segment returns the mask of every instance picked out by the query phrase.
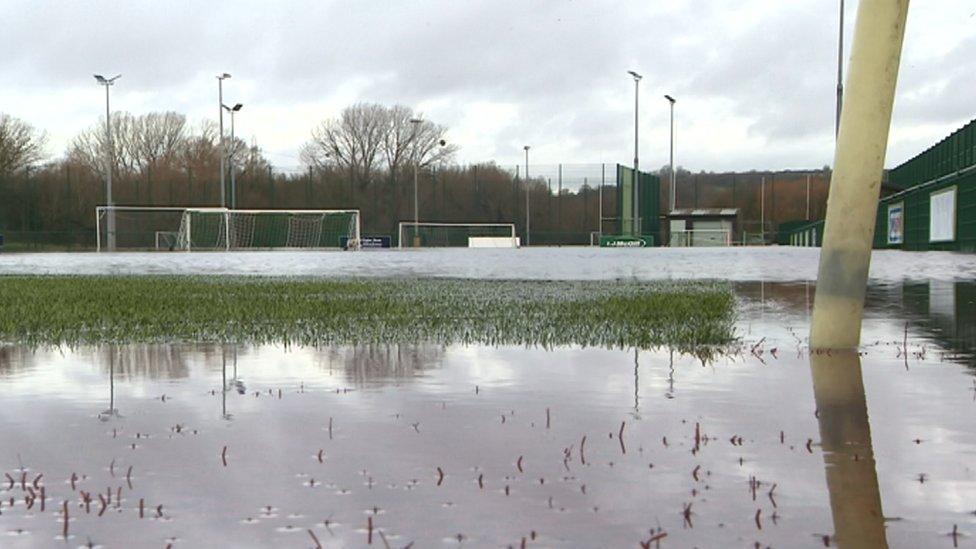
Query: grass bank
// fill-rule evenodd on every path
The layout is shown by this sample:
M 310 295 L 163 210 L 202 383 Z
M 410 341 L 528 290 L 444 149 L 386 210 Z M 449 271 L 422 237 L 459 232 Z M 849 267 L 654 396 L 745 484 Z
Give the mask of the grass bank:
M 687 349 L 701 346 L 727 344 L 733 340 L 734 300 L 729 285 L 697 282 L 558 282 L 420 279 L 343 279 L 168 276 L 0 276 L 0 341 L 38 345 L 113 342 L 204 342 L 283 343 L 308 345 L 411 342 L 564 345 L 647 348 L 666 344 Z

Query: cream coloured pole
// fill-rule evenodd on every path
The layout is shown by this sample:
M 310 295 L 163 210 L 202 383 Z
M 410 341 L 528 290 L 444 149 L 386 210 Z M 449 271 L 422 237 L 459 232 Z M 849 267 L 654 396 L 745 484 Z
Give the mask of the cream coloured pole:
M 834 177 L 829 194 L 811 328 L 810 347 L 816 349 L 849 349 L 859 346 L 863 308 L 879 194 L 908 8 L 910 0 L 861 0 L 858 11 L 834 163 Z

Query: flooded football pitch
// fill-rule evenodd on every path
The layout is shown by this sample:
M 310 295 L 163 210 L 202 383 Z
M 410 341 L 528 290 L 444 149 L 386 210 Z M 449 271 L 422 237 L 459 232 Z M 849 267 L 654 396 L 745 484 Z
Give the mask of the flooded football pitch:
M 0 348 L 0 546 L 209 547 L 223 546 L 532 547 L 857 547 L 886 543 L 894 547 L 962 547 L 974 545 L 976 513 L 976 282 L 935 281 L 874 284 L 870 289 L 860 353 L 809 354 L 805 343 L 814 289 L 810 282 L 736 283 L 738 344 L 691 355 L 666 349 L 410 344 L 340 346 L 126 345 Z

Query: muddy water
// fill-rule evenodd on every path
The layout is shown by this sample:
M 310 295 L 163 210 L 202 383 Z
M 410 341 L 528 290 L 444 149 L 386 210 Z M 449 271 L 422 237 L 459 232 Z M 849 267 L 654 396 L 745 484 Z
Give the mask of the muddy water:
M 255 546 L 520 546 L 630 547 L 657 538 L 661 547 L 846 546 L 951 547 L 972 545 L 976 530 L 976 385 L 973 368 L 976 285 L 963 283 L 887 285 L 871 288 L 861 354 L 809 355 L 805 348 L 811 288 L 809 284 L 741 284 L 740 348 L 706 361 L 667 351 L 424 345 L 327 348 L 140 346 L 0 350 L 0 472 L 0 519 L 0 547 L 63 546 L 64 504 L 67 500 L 69 546 L 148 547 Z

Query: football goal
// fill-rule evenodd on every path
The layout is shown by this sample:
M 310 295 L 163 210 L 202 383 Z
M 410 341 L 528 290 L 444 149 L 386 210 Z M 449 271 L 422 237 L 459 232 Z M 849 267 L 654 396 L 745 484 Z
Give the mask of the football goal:
M 670 237 L 670 245 L 673 247 L 698 247 L 721 246 L 731 246 L 731 231 L 723 229 L 696 229 L 694 230 L 686 230 L 672 231 Z
M 516 248 L 520 246 L 520 240 L 516 235 L 514 223 L 468 223 L 400 222 L 398 228 L 398 248 L 441 247 L 507 248 Z
M 96 208 L 96 250 L 165 250 L 169 251 L 220 250 L 327 249 L 357 249 L 359 244 L 361 227 L 359 210 L 232 210 L 224 208 L 101 206 Z

